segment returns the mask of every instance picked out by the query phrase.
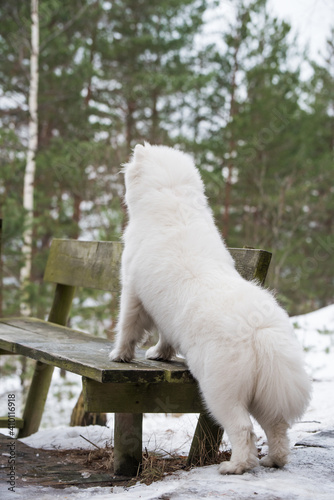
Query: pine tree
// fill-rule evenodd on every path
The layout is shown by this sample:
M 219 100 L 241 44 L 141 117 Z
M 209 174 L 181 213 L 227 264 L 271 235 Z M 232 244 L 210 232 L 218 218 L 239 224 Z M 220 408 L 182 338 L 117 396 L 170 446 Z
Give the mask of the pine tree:
M 105 12 L 105 29 L 99 32 L 97 47 L 101 63 L 101 75 L 104 81 L 99 83 L 93 93 L 94 99 L 110 110 L 109 114 L 113 128 L 111 140 L 119 142 L 117 135 L 122 141 L 125 134 L 126 155 L 136 141 L 148 140 L 153 143 L 170 142 L 167 132 L 171 127 L 174 112 L 180 101 L 180 97 L 187 89 L 186 85 L 191 75 L 192 47 L 194 37 L 199 30 L 202 23 L 202 17 L 206 4 L 205 0 L 167 0 L 156 3 L 145 0 L 119 0 L 112 3 L 110 10 Z
M 333 224 L 334 202 L 334 191 L 333 187 L 334 165 L 333 159 L 334 139 L 334 27 L 327 41 L 327 49 L 324 55 L 322 63 L 313 63 L 313 77 L 305 84 L 306 102 L 306 107 L 301 124 L 301 131 L 304 139 L 302 144 L 304 184 L 306 192 L 303 197 L 303 208 L 306 215 L 305 222 L 299 229 L 301 236 L 301 241 L 299 251 L 300 260 L 298 268 L 298 284 L 292 292 L 295 300 L 299 302 L 305 310 L 314 309 L 325 306 L 332 303 L 331 290 L 333 286 L 334 269 L 332 256 L 334 247 L 334 228 Z
M 96 27 L 99 5 L 78 1 L 59 2 L 55 0 L 52 4 L 42 2 L 40 6 L 40 86 L 38 99 L 39 115 L 38 140 L 39 146 L 36 158 L 35 192 L 33 226 L 33 265 L 29 290 L 30 302 L 34 304 L 33 314 L 44 315 L 43 299 L 45 294 L 38 292 L 45 265 L 45 259 L 51 238 L 60 235 L 64 237 L 75 237 L 79 235 L 80 201 L 86 197 L 94 198 L 96 193 L 94 183 L 88 180 L 87 168 L 100 168 L 101 146 L 94 143 L 94 131 L 89 122 L 89 112 L 86 100 L 82 94 L 92 77 L 92 62 L 87 55 L 89 51 L 89 35 Z M 22 207 L 23 178 L 22 159 L 27 147 L 25 141 L 29 119 L 25 97 L 28 93 L 29 80 L 30 32 L 30 15 L 28 2 L 20 1 L 13 6 L 12 2 L 4 2 L 1 9 L 1 23 L 4 27 L 0 41 L 1 60 L 0 71 L 0 87 L 7 100 L 2 100 L 3 110 L 1 120 L 4 128 L 15 129 L 17 138 L 14 150 L 9 151 L 7 156 L 3 150 L 3 157 L 14 156 L 20 178 L 10 179 L 2 169 L 1 175 L 4 188 L 2 212 L 4 217 L 4 232 L 7 237 L 9 227 L 15 227 L 17 232 L 13 234 L 12 247 L 15 246 L 14 239 L 22 242 L 23 228 Z M 17 267 L 23 261 L 17 252 L 15 274 L 18 279 Z M 9 135 L 2 134 L 2 138 L 10 147 Z M 90 10 L 89 23 L 84 15 Z M 11 188 L 16 181 L 17 187 L 14 192 Z
M 299 263 L 295 272 L 287 279 L 295 262 L 296 250 L 305 243 L 305 234 L 301 234 L 300 229 L 307 222 L 308 214 L 304 207 L 305 196 L 308 196 L 308 188 L 305 178 L 304 156 L 300 148 L 303 113 L 300 100 L 302 89 L 298 65 L 290 66 L 289 60 L 299 61 L 289 37 L 290 28 L 288 24 L 271 17 L 266 10 L 266 1 L 238 3 L 235 22 L 224 35 L 225 48 L 208 50 L 208 60 L 213 70 L 208 85 L 212 92 L 207 101 L 207 107 L 212 110 L 212 120 L 207 120 L 198 149 L 209 196 L 219 225 L 230 247 L 247 245 L 272 250 L 274 255 L 271 271 L 270 285 L 278 289 L 285 305 L 296 313 L 295 294 L 290 288 L 296 289 L 303 264 Z

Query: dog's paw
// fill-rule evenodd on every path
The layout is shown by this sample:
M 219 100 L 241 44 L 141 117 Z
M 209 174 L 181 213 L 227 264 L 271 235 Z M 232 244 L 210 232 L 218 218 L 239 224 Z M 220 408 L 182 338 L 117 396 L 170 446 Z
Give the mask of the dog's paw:
M 271 468 L 272 467 L 276 467 L 276 466 L 273 460 L 272 460 L 268 455 L 260 460 L 260 465 Z
M 155 346 L 153 346 L 146 351 L 145 355 L 146 359 L 152 360 L 163 361 L 168 361 L 171 359 L 172 355 L 171 351 L 169 350 L 165 352 L 163 352 Z
M 226 461 L 221 463 L 219 467 L 219 473 L 222 474 L 237 474 L 235 475 L 242 474 L 250 470 L 258 465 L 258 461 L 256 460 L 251 460 L 251 463 L 246 462 L 242 462 Z
M 111 351 L 109 355 L 109 359 L 110 361 L 119 362 L 132 362 L 130 361 L 134 358 L 133 357 L 130 353 L 125 352 L 121 352 L 117 349 L 115 349 Z
M 245 471 L 244 470 L 240 464 L 236 464 L 230 461 L 226 461 L 226 462 L 221 463 L 219 467 L 219 473 L 222 474 L 241 474 Z
M 278 468 L 282 467 L 287 464 L 288 460 L 287 456 L 273 458 L 268 455 L 260 460 L 260 465 L 271 468 Z

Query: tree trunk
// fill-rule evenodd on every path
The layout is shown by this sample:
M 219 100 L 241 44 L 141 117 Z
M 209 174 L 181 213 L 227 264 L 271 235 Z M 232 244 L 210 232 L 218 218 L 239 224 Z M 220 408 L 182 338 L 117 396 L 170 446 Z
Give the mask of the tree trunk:
M 1 213 L 0 215 L 0 319 L 2 316 L 2 302 L 3 298 L 2 291 L 3 284 L 2 269 L 2 224 Z
M 236 147 L 233 128 L 231 131 L 231 136 L 229 142 L 229 156 L 227 168 L 228 168 L 228 174 L 225 183 L 225 196 L 224 203 L 223 226 L 223 236 L 226 240 L 229 234 L 230 224 L 231 192 L 232 190 L 233 166 L 234 166 L 233 159 L 234 152 Z M 233 59 L 233 69 L 231 83 L 231 91 L 229 115 L 229 123 L 233 125 L 233 121 L 236 114 L 236 94 L 237 86 L 236 79 L 239 66 L 238 55 L 241 42 L 240 34 L 236 35 Z
M 27 160 L 24 178 L 23 199 L 23 206 L 26 212 L 25 221 L 25 226 L 23 236 L 23 246 L 22 251 L 24 260 L 24 264 L 20 273 L 20 280 L 23 293 L 23 299 L 21 303 L 21 314 L 30 316 L 31 310 L 28 297 L 26 293 L 26 287 L 30 280 L 32 263 L 32 244 L 33 240 L 32 235 L 33 211 L 34 187 L 36 163 L 35 160 L 38 143 L 38 82 L 39 36 L 38 0 L 31 0 L 31 45 L 30 68 L 29 110 L 29 128 L 28 145 Z
M 126 138 L 127 150 L 130 151 L 131 149 L 132 141 L 134 133 L 134 128 L 135 124 L 134 113 L 136 109 L 136 102 L 130 99 L 127 101 L 127 105 L 126 126 Z

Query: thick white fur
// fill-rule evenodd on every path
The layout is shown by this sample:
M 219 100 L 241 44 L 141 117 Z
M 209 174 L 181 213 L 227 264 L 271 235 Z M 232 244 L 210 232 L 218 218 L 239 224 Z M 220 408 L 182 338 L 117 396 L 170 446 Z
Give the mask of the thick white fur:
M 130 361 L 134 356 L 135 345 L 142 339 L 144 332 L 155 326 L 159 331 L 160 339 L 157 345 L 146 352 L 149 359 L 170 359 L 177 351 L 184 355 L 190 370 L 198 382 L 208 409 L 226 431 L 232 444 L 232 460 L 220 464 L 220 472 L 239 474 L 256 466 L 258 462 L 255 440 L 250 414 L 256 418 L 266 433 L 270 452 L 261 462 L 266 466 L 282 466 L 287 463 L 289 448 L 287 428 L 302 415 L 310 398 L 310 383 L 303 366 L 302 351 L 296 340 L 287 315 L 270 293 L 254 283 L 244 280 L 235 269 L 234 263 L 216 227 L 204 193 L 204 187 L 199 173 L 190 157 L 174 149 L 146 144 L 136 146 L 132 160 L 125 168 L 126 200 L 130 221 L 125 231 L 121 273 L 122 287 L 120 314 L 115 348 L 109 358 L 115 361 Z

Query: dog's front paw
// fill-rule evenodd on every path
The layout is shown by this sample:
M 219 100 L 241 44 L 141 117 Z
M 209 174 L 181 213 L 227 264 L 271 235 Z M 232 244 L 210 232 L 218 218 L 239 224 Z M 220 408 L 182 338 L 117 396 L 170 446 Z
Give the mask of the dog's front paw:
M 131 362 L 132 358 L 133 360 L 133 355 L 132 355 L 128 352 L 122 352 L 117 349 L 115 349 L 111 351 L 109 355 L 109 359 L 110 361 L 119 362 Z
M 161 353 L 158 351 L 157 346 L 153 346 L 146 351 L 145 356 L 146 359 L 155 360 L 161 360 L 163 359 Z
M 169 351 L 171 350 L 167 350 L 163 351 L 159 349 L 158 345 L 157 345 L 148 349 L 145 354 L 146 359 L 152 360 L 163 361 L 168 361 L 170 360 L 172 356 L 172 352 Z

